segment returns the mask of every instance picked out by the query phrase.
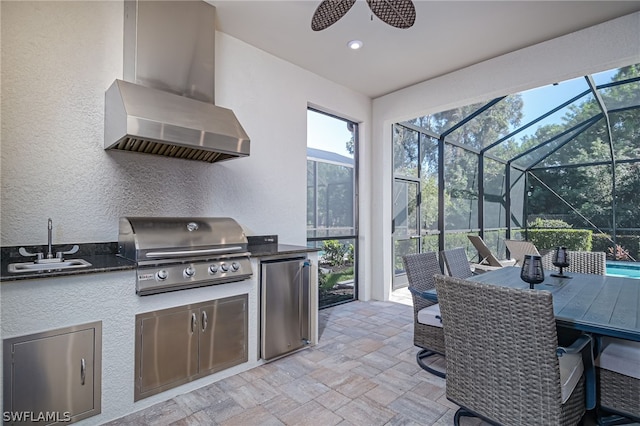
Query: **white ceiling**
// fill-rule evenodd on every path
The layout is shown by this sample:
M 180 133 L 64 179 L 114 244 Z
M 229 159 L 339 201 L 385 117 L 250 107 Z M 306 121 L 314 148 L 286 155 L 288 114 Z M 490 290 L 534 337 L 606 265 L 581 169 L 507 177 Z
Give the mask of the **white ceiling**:
M 494 57 L 554 38 L 640 10 L 640 1 L 482 1 L 444 1 L 414 0 L 417 16 L 415 26 L 405 30 L 393 28 L 372 15 L 365 0 L 358 0 L 349 12 L 336 23 L 323 31 L 313 32 L 310 26 L 311 18 L 321 0 L 261 0 L 253 1 L 235 0 L 229 1 L 207 0 L 217 8 L 217 29 L 236 38 L 337 83 L 374 98 L 423 81 L 469 66 Z M 362 40 L 365 46 L 357 51 L 349 50 L 345 44 L 352 39 Z

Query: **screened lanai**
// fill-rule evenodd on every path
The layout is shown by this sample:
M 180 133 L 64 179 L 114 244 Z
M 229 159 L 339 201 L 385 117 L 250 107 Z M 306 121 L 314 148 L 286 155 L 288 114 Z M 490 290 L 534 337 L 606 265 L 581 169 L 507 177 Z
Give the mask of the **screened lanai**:
M 481 235 L 493 252 L 503 258 L 508 256 L 503 239 L 532 239 L 537 229 L 561 228 L 590 233 L 578 249 L 607 252 L 611 259 L 635 261 L 640 255 L 640 159 L 640 64 L 581 77 L 467 106 L 420 117 L 393 125 L 394 161 L 394 259 L 396 273 L 402 273 L 402 255 L 428 250 L 435 251 L 462 246 L 467 248 L 469 259 L 478 258 L 466 235 Z M 538 240 L 543 250 L 565 242 Z

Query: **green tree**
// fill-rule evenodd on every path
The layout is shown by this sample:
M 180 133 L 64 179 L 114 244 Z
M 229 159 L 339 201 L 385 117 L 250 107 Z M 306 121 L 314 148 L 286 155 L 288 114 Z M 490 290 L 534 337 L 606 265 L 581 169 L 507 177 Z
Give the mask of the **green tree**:
M 446 141 L 462 144 L 478 151 L 485 149 L 491 144 L 508 134 L 519 125 L 522 119 L 522 98 L 519 94 L 504 98 L 491 107 L 456 129 L 453 128 L 469 116 L 483 107 L 486 103 L 479 103 L 417 118 L 411 121 L 412 124 L 441 135 L 451 131 L 446 137 Z M 447 229 L 457 229 L 476 228 L 478 221 L 478 159 L 477 154 L 446 143 L 444 164 L 445 180 L 445 225 Z M 495 203 L 504 205 L 505 199 L 504 177 L 505 169 L 496 161 L 489 168 L 485 167 L 485 196 Z M 492 154 L 508 160 L 514 151 L 509 143 L 501 145 L 499 150 L 490 150 Z
M 611 155 L 609 134 L 605 118 L 596 99 L 586 96 L 584 101 L 571 106 L 563 118 L 561 125 L 546 126 L 538 130 L 534 138 L 542 142 L 559 133 L 581 125 L 591 119 L 598 119 L 588 126 L 584 125 L 566 138 L 566 144 L 544 160 L 539 166 L 551 166 L 603 162 L 604 165 L 569 168 L 563 167 L 535 171 L 534 175 L 577 210 L 578 215 L 543 185 L 535 184 L 540 188 L 530 200 L 530 212 L 534 214 L 542 213 L 563 215 L 576 226 L 589 227 L 583 216 L 599 227 L 612 228 L 612 183 L 613 175 L 611 165 Z M 613 151 L 616 159 L 637 159 L 640 154 L 640 139 L 638 125 L 640 118 L 638 83 L 628 84 L 614 84 L 640 75 L 638 65 L 620 68 L 612 77 L 612 85 L 600 90 L 602 98 L 613 111 L 609 114 Z M 618 227 L 635 227 L 640 220 L 640 210 L 635 203 L 638 179 L 638 164 L 620 164 L 616 166 L 617 211 Z M 624 109 L 634 105 L 636 109 Z M 615 107 L 623 108 L 616 112 Z

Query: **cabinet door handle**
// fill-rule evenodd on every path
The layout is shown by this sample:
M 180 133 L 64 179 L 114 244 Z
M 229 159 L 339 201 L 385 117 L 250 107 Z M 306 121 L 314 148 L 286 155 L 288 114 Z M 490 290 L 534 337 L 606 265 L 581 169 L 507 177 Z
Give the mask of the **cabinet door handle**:
M 80 375 L 81 377 L 81 385 L 83 386 L 85 385 L 86 371 L 86 362 L 84 358 L 82 358 L 81 361 Z
M 206 330 L 208 323 L 208 317 L 206 311 L 202 311 L 202 330 L 203 332 Z
M 191 320 L 191 332 L 192 334 L 195 332 L 197 324 L 197 317 L 195 313 L 192 313 Z

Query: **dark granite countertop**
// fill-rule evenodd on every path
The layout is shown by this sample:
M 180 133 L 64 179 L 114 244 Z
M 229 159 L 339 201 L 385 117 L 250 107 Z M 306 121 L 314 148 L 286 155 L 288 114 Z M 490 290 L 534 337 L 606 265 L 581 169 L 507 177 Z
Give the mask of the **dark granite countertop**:
M 8 273 L 8 267 L 9 263 L 26 262 L 33 258 L 25 258 L 18 253 L 20 246 L 12 247 L 0 247 L 1 262 L 0 277 L 0 281 L 5 282 L 21 280 L 58 277 L 63 276 L 80 275 L 125 270 L 135 270 L 135 262 L 116 256 L 118 244 L 115 241 L 110 243 L 90 243 L 78 244 L 80 248 L 78 252 L 64 258 L 67 260 L 76 259 L 82 259 L 91 263 L 91 266 L 84 268 L 60 270 L 49 270 L 28 272 Z M 34 253 L 47 251 L 47 246 L 22 246 L 28 251 Z M 57 251 L 69 250 L 74 244 L 68 244 L 66 245 L 53 245 L 52 250 L 54 253 Z
M 265 244 L 261 245 L 249 245 L 249 251 L 251 252 L 251 256 L 256 257 L 261 257 L 299 254 L 319 251 L 321 249 L 303 246 L 284 244 Z
M 79 244 L 80 250 L 64 259 L 82 259 L 90 262 L 91 266 L 84 268 L 60 270 L 49 270 L 12 273 L 8 272 L 9 263 L 28 262 L 31 258 L 25 258 L 18 253 L 20 246 L 0 248 L 1 262 L 0 281 L 5 282 L 21 280 L 36 279 L 99 273 L 124 270 L 135 270 L 136 263 L 117 256 L 118 242 L 109 242 L 107 243 L 91 243 Z M 292 255 L 318 251 L 319 249 L 302 246 L 283 244 L 265 244 L 263 245 L 253 245 L 249 247 L 252 256 L 257 258 L 271 256 Z M 47 251 L 47 246 L 23 246 L 28 251 L 34 253 Z M 55 245 L 51 248 L 54 253 L 58 251 L 69 250 L 74 244 Z

